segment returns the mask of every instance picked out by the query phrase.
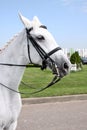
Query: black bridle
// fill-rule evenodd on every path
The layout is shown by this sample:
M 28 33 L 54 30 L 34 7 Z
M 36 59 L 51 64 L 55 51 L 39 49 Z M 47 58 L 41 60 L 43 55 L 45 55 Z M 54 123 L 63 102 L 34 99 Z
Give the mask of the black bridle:
M 30 32 L 33 28 L 27 29 L 26 27 L 27 41 L 28 55 L 30 63 L 32 63 L 32 61 L 30 55 L 30 47 L 29 43 L 30 45 L 29 40 L 31 42 L 33 46 L 36 50 L 42 59 L 42 63 L 41 70 L 47 69 L 46 68 L 50 62 L 50 65 L 53 72 L 54 75 L 55 73 L 55 75 L 51 82 L 45 87 L 39 89 L 31 93 L 19 92 L 13 89 L 12 89 L 5 85 L 1 83 L 0 84 L 6 88 L 14 92 L 22 94 L 34 94 L 42 91 L 46 89 L 59 81 L 60 81 L 61 78 L 58 71 L 58 68 L 55 62 L 50 56 L 56 52 L 62 49 L 59 47 L 58 47 L 54 49 L 48 53 L 45 52 L 42 48 L 31 35 Z M 28 65 L 13 64 L 5 63 L 0 63 L 0 65 L 12 66 L 23 67 L 28 67 Z M 47 28 L 43 25 L 39 26 L 45 29 Z

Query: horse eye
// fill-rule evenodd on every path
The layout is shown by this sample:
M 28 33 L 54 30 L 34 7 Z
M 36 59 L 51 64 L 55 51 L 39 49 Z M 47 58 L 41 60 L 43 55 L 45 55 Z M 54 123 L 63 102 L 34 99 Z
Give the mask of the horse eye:
M 40 35 L 36 37 L 38 41 L 39 40 L 40 41 L 41 40 L 45 40 L 45 38 L 41 35 Z

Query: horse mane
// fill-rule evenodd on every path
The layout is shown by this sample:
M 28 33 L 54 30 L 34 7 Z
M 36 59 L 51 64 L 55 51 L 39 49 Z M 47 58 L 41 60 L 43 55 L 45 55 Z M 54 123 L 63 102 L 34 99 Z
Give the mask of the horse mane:
M 11 39 L 8 40 L 10 41 L 7 41 L 3 48 L 0 49 L 0 53 L 2 53 L 13 41 L 18 37 L 19 33 L 15 34 Z

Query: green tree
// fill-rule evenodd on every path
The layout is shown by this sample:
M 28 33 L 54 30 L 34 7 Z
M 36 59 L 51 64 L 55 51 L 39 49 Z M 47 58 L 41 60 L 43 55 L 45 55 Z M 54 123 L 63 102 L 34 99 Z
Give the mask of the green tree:
M 81 57 L 80 57 L 78 52 L 77 51 L 71 55 L 70 60 L 72 64 L 76 64 L 77 65 L 77 69 L 80 68 L 82 68 L 81 63 Z

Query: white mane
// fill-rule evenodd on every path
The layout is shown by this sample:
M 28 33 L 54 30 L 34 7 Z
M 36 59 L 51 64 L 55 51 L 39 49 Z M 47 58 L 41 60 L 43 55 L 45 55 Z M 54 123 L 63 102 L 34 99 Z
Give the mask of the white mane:
M 14 41 L 18 36 L 20 34 L 19 33 L 15 34 L 10 40 L 9 38 L 9 42 L 8 40 L 5 45 L 3 45 L 5 46 L 0 49 L 0 53 L 1 53 Z

